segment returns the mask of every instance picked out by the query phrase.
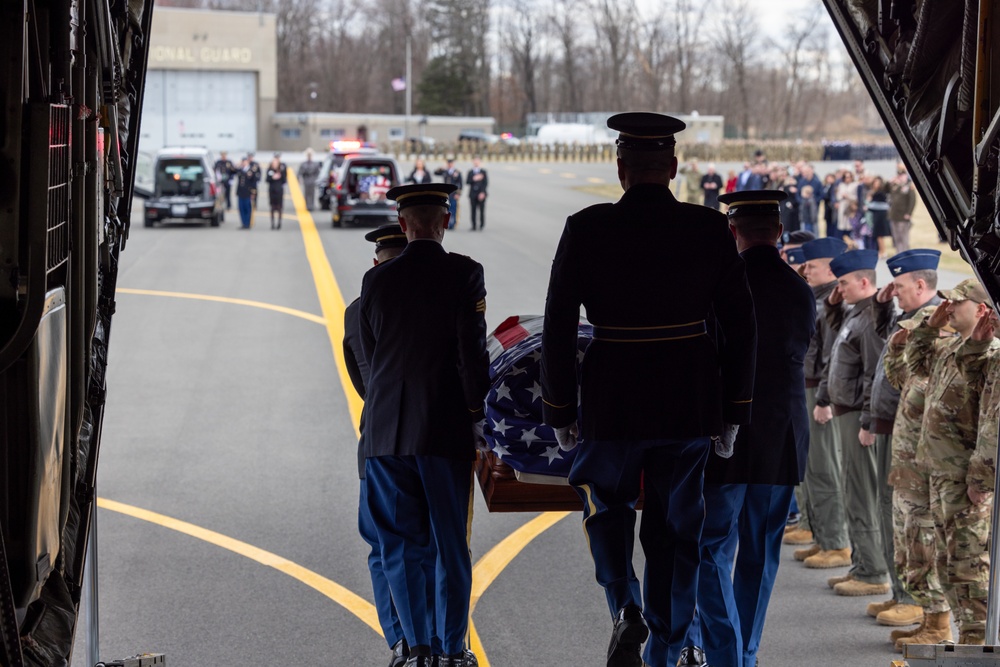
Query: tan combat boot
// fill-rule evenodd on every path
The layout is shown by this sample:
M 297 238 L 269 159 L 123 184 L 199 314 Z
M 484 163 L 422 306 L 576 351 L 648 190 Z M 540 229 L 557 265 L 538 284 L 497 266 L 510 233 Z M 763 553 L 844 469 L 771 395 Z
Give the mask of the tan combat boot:
M 798 561 L 804 561 L 811 556 L 818 554 L 821 550 L 819 546 L 815 544 L 810 547 L 805 549 L 799 549 L 794 551 L 793 554 L 794 559 Z
M 877 623 L 881 625 L 898 627 L 922 623 L 924 616 L 923 608 L 917 605 L 903 604 L 896 604 L 891 608 L 878 613 L 876 616 Z
M 852 576 L 849 572 L 848 574 L 829 578 L 827 581 L 829 588 L 833 589 L 838 584 L 849 581 L 854 581 Z
M 845 549 L 827 550 L 823 550 L 816 554 L 805 559 L 804 562 L 805 567 L 813 569 L 824 569 L 838 567 L 845 567 L 851 565 L 851 548 L 843 548 Z
M 950 612 L 925 613 L 924 629 L 913 636 L 899 638 L 895 644 L 897 651 L 902 652 L 904 646 L 910 644 L 936 644 L 946 641 L 953 641 L 950 619 Z
M 963 645 L 985 645 L 985 634 L 984 630 L 960 630 L 958 644 Z
M 889 593 L 890 587 L 887 582 L 881 583 L 869 583 L 854 579 L 839 583 L 834 586 L 834 591 L 837 595 L 854 597 L 855 596 L 879 595 Z
M 890 642 L 895 645 L 898 640 L 905 637 L 912 637 L 923 631 L 925 627 L 927 614 L 925 612 L 918 627 L 908 630 L 893 630 L 890 634 Z
M 893 608 L 898 604 L 896 600 L 890 598 L 889 600 L 878 602 L 873 602 L 868 604 L 866 610 L 867 615 L 877 618 L 879 614 Z
M 794 545 L 802 545 L 814 543 L 814 540 L 812 532 L 807 530 L 795 529 L 784 534 L 783 539 L 783 544 Z

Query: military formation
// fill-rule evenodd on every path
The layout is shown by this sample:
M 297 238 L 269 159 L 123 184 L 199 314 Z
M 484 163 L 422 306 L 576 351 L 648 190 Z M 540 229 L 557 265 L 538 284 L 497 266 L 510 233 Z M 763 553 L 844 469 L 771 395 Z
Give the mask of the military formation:
M 611 630 L 607 667 L 756 667 L 782 541 L 803 545 L 793 556 L 811 569 L 848 568 L 828 582 L 838 596 L 892 595 L 865 610 L 890 627 L 897 646 L 951 640 L 953 619 L 962 643 L 983 644 L 989 562 L 987 546 L 995 471 L 1000 364 L 999 322 L 982 287 L 971 279 L 950 290 L 937 290 L 938 251 L 913 248 L 887 259 L 893 280 L 880 289 L 876 283 L 877 250 L 851 249 L 840 239 L 788 235 L 781 251 L 783 191 L 743 190 L 718 196 L 728 212 L 677 201 L 668 187 L 677 172 L 674 135 L 685 128 L 681 121 L 656 113 L 625 113 L 607 121 L 617 131 L 618 177 L 625 191 L 619 202 L 595 205 L 569 216 L 556 249 L 548 287 L 539 369 L 544 427 L 563 451 L 576 451 L 568 479 L 579 496 L 588 546 L 608 606 Z M 351 380 L 365 402 L 358 452 L 360 478 L 359 527 L 366 542 L 378 616 L 390 651 L 390 667 L 469 667 L 478 663 L 467 642 L 471 583 L 470 533 L 475 451 L 489 451 L 492 425 L 483 412 L 490 381 L 486 341 L 484 268 L 475 260 L 443 250 L 458 185 L 422 182 L 392 188 L 400 223 L 372 231 L 377 263 L 364 277 L 361 294 L 345 311 L 344 354 Z M 582 308 L 594 331 L 581 363 L 577 344 Z M 632 566 L 636 524 L 646 564 L 641 580 Z M 659 250 L 655 261 L 635 262 L 636 241 Z M 795 526 L 787 523 L 797 486 L 803 518 Z M 643 492 L 641 522 L 635 508 Z

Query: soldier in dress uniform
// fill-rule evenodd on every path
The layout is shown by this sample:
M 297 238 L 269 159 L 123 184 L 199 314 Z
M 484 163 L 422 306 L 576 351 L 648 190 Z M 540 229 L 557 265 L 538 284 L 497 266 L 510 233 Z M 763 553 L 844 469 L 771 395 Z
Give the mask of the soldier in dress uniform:
M 251 151 L 247 153 L 248 166 L 250 171 L 253 175 L 255 179 L 255 182 L 259 183 L 263 177 L 263 173 L 260 164 L 255 159 L 255 153 Z M 256 211 L 258 200 L 258 193 L 256 188 L 253 195 L 253 207 Z
M 942 585 L 959 629 L 959 644 L 983 644 L 985 639 L 986 601 L 989 578 L 989 557 L 987 544 L 990 528 L 991 494 L 982 490 L 981 480 L 969 479 L 972 455 L 977 449 L 981 383 L 970 383 L 958 363 L 958 351 L 968 342 L 979 320 L 991 312 L 986 291 L 975 279 L 967 279 L 951 290 L 939 291 L 938 295 L 945 300 L 926 321 L 912 330 L 906 353 L 908 364 L 930 362 L 925 410 L 916 455 L 916 466 L 928 473 L 930 513 L 934 527 L 938 574 L 943 575 Z M 926 613 L 923 630 L 916 635 L 899 639 L 900 644 L 936 643 L 951 637 L 949 613 Z M 958 334 L 942 339 L 938 331 L 947 324 Z M 999 344 L 990 340 L 986 347 L 995 349 Z
M 450 195 L 449 202 L 449 212 L 450 216 L 449 229 L 454 229 L 458 221 L 458 204 L 461 191 L 463 187 L 463 182 L 461 173 L 455 166 L 455 161 L 454 157 L 449 156 L 446 161 L 446 166 L 435 170 L 434 175 L 441 176 L 444 183 L 455 186 L 456 190 Z
M 259 180 L 259 171 L 254 171 L 252 164 L 248 158 L 244 158 L 237 174 L 237 196 L 241 225 L 236 229 L 250 229 L 253 225 L 254 204 L 257 192 Z
M 888 351 L 888 343 L 882 353 L 873 380 L 871 402 L 872 431 L 875 435 L 879 486 L 879 522 L 885 561 L 887 565 L 892 597 L 887 601 L 868 604 L 867 613 L 883 625 L 898 626 L 913 625 L 922 621 L 923 611 L 903 586 L 895 567 L 895 543 L 893 535 L 893 487 L 888 483 L 892 458 L 894 423 L 900 397 L 898 390 L 887 380 L 885 362 Z M 915 249 L 899 253 L 888 259 L 886 263 L 894 280 L 879 290 L 872 304 L 876 329 L 879 335 L 888 340 L 899 328 L 899 323 L 911 318 L 923 307 L 937 304 L 937 268 L 941 251 L 930 249 Z M 902 313 L 894 306 L 893 297 L 898 301 Z
M 584 524 L 599 583 L 604 587 L 614 627 L 607 657 L 608 667 L 642 667 L 641 645 L 652 632 L 643 657 L 650 667 L 676 664 L 694 614 L 699 562 L 698 542 L 703 522 L 702 476 L 712 437 L 721 435 L 720 449 L 731 448 L 740 424 L 749 424 L 757 331 L 744 266 L 724 215 L 712 209 L 678 202 L 668 188 L 677 170 L 674 135 L 686 126 L 679 120 L 656 113 L 624 113 L 609 118 L 608 127 L 618 131 L 618 177 L 626 192 L 617 203 L 592 206 L 568 218 L 554 257 L 549 284 L 542 341 L 543 414 L 563 449 L 572 449 L 584 437 L 569 477 L 584 502 Z M 641 476 L 644 480 L 645 506 L 658 505 L 662 519 L 639 531 L 646 559 L 645 597 L 632 567 L 633 535 Z M 577 335 L 581 304 L 594 326 L 594 335 L 577 378 Z M 710 334 L 708 319 L 714 315 L 723 336 L 727 344 L 720 348 Z M 657 248 L 657 261 L 645 261 L 636 254 L 636 247 Z
M 361 536 L 370 547 L 368 562 L 377 614 L 383 634 L 391 650 L 391 660 L 388 667 L 402 667 L 409 656 L 409 650 L 390 591 L 382 560 L 380 543 L 368 504 L 363 443 L 362 439 L 359 443 L 358 453 L 360 485 L 359 510 L 359 529 Z M 360 297 L 354 300 L 345 310 L 343 350 L 348 374 L 357 393 L 364 401 L 370 372 L 361 344 L 359 313 Z M 365 239 L 375 244 L 375 266 L 388 261 L 400 255 L 408 242 L 399 224 L 383 226 L 366 234 Z M 365 410 L 361 415 L 359 429 L 363 439 L 365 430 Z
M 482 169 L 480 157 L 476 155 L 473 159 L 473 166 L 468 173 L 466 181 L 469 187 L 470 214 L 473 232 L 477 229 L 477 218 L 479 223 L 478 229 L 483 231 L 485 224 L 485 205 L 487 196 L 488 178 L 486 170 Z
M 809 517 L 809 531 L 793 531 L 785 535 L 784 542 L 794 544 L 814 543 L 812 547 L 796 550 L 793 555 L 808 568 L 828 568 L 849 566 L 852 561 L 845 516 L 841 459 L 839 436 L 830 405 L 828 372 L 831 354 L 836 335 L 826 318 L 826 301 L 837 285 L 837 278 L 830 268 L 832 260 L 846 252 L 847 246 L 842 240 L 829 237 L 807 242 L 800 249 L 804 255 L 804 277 L 812 289 L 817 307 L 816 331 L 806 356 L 805 367 L 806 400 L 809 414 L 810 442 L 804 482 L 804 511 Z
M 833 418 L 837 423 L 843 462 L 844 496 L 849 536 L 854 549 L 852 553 L 853 566 L 847 575 L 829 579 L 828 583 L 838 595 L 855 596 L 888 593 L 887 569 L 882 549 L 877 507 L 878 487 L 874 435 L 871 431 L 871 386 L 884 343 L 874 327 L 871 304 L 877 291 L 875 269 L 879 254 L 874 250 L 853 250 L 831 260 L 830 268 L 838 278 L 838 286 L 827 299 L 826 318 L 836 333 L 829 368 L 829 391 Z M 854 306 L 849 312 L 842 309 L 844 303 Z
M 456 187 L 447 184 L 399 185 L 386 194 L 397 202 L 399 223 L 409 242 L 400 257 L 370 269 L 363 278 L 359 316 L 363 354 L 371 369 L 367 387 L 364 445 L 368 502 L 381 546 L 383 564 L 409 651 L 406 667 L 464 667 L 475 664 L 475 657 L 465 650 L 471 590 L 471 562 L 468 546 L 473 464 L 476 446 L 484 447 L 484 400 L 490 386 L 485 317 L 485 291 L 482 265 L 467 257 L 446 252 L 440 244 L 448 225 L 448 199 Z M 434 630 L 442 640 L 441 655 L 432 657 Z
M 804 362 L 816 325 L 816 303 L 811 289 L 781 257 L 776 246 L 782 231 L 778 209 L 787 196 L 782 190 L 741 191 L 720 196 L 720 201 L 728 206 L 728 216 L 740 255 L 744 259 L 757 322 L 757 339 L 753 415 L 752 423 L 740 429 L 731 458 L 710 456 L 705 471 L 704 499 L 706 516 L 701 542 L 701 563 L 698 588 L 698 620 L 688 644 L 703 645 L 709 663 L 717 666 L 754 667 L 781 551 L 781 542 L 794 490 L 804 474 L 809 444 L 809 416 L 806 408 Z M 678 665 L 704 664 L 690 656 Z

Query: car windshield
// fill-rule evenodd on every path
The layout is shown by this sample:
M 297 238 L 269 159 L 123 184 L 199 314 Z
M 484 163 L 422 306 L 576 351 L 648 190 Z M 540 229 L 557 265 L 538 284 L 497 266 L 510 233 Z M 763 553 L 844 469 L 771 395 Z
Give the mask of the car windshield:
M 195 159 L 171 158 L 158 161 L 156 177 L 157 189 L 160 195 L 166 196 L 187 195 L 195 196 L 203 194 L 205 173 L 201 160 Z

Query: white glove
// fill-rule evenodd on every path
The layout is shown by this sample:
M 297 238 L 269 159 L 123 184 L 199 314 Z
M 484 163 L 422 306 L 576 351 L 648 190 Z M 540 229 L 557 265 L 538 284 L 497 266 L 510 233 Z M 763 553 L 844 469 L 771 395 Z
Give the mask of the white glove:
M 484 434 L 487 423 L 485 418 L 484 418 L 474 423 L 473 426 L 474 442 L 476 450 L 482 452 L 488 452 L 492 450 L 492 446 L 487 441 Z
M 568 426 L 554 429 L 555 436 L 560 449 L 567 452 L 572 450 L 577 447 L 579 431 L 576 420 Z
M 723 432 L 720 436 L 712 437 L 715 453 L 722 458 L 728 459 L 733 455 L 735 442 L 740 425 L 724 424 Z

